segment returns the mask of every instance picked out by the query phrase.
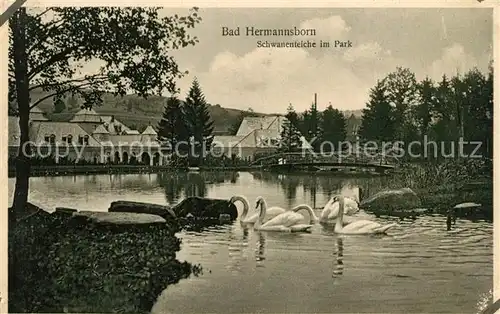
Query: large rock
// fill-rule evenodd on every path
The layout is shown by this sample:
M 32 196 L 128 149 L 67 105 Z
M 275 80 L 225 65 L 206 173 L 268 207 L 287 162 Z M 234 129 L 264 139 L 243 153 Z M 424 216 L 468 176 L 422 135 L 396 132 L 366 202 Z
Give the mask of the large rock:
M 72 213 L 78 212 L 78 210 L 73 208 L 61 207 L 56 207 L 56 208 L 53 214 L 57 214 L 65 216 L 71 216 L 74 214 Z
M 165 224 L 166 220 L 158 215 L 146 214 L 133 213 L 119 212 L 103 212 L 83 211 L 73 213 L 73 219 L 80 219 L 89 222 L 101 225 L 144 225 Z
M 228 215 L 232 220 L 236 219 L 238 214 L 236 206 L 227 200 L 216 199 L 212 199 L 197 197 L 190 197 L 185 199 L 178 204 L 172 208 L 175 213 L 176 217 L 185 217 L 189 214 L 197 218 L 208 218 L 219 219 L 221 215 L 225 216 Z
M 410 211 L 417 208 L 421 207 L 421 200 L 415 192 L 409 188 L 403 188 L 401 189 L 391 190 L 387 190 L 381 191 L 375 194 L 360 202 L 360 207 L 364 209 L 376 212 L 377 211 L 381 211 L 385 213 L 404 211 Z
M 174 212 L 171 208 L 167 206 L 149 203 L 126 201 L 118 201 L 112 202 L 107 212 L 125 212 L 132 213 L 147 214 L 156 215 L 161 217 L 168 221 L 176 218 L 176 214 Z

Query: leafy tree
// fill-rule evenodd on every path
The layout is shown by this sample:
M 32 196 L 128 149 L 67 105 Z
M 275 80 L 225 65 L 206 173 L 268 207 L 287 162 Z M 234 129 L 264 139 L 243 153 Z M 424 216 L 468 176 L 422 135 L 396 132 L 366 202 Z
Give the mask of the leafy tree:
M 436 97 L 434 105 L 432 109 L 432 114 L 435 118 L 435 123 L 431 126 L 435 139 L 439 141 L 446 141 L 454 139 L 457 132 L 457 128 L 455 112 L 452 101 L 450 81 L 444 74 L 436 89 Z
M 66 110 L 66 106 L 63 100 L 61 99 L 57 99 L 54 104 L 54 113 L 60 113 Z
M 361 118 L 356 116 L 352 113 L 346 120 L 346 140 L 351 141 L 356 141 L 356 140 L 361 122 Z
M 315 103 L 312 103 L 310 109 L 305 112 L 303 116 L 302 126 L 301 130 L 305 138 L 309 141 L 316 137 L 316 140 L 312 144 L 313 148 L 317 151 L 321 143 L 320 139 L 322 131 L 321 128 L 321 122 L 320 120 L 321 116 L 319 112 Z
M 76 95 L 72 94 L 70 94 L 66 99 L 66 105 L 65 107 L 69 109 L 73 109 L 78 107 L 78 99 Z
M 418 83 L 418 96 L 419 94 L 418 104 L 414 110 L 414 115 L 416 119 L 416 123 L 419 128 L 420 133 L 421 137 L 428 135 L 431 123 L 433 110 L 436 106 L 436 92 L 433 81 L 426 77 L 422 82 Z
M 213 140 L 213 123 L 208 108 L 208 104 L 206 101 L 198 81 L 195 77 L 184 104 L 185 112 L 185 119 L 189 134 L 193 138 L 195 145 L 195 151 L 201 161 L 205 154 L 203 143 L 205 144 L 205 148 L 209 149 Z
M 187 128 L 186 128 L 184 112 L 182 107 L 181 102 L 177 97 L 173 96 L 167 100 L 162 118 L 159 122 L 158 127 L 158 139 L 163 142 L 167 144 L 173 151 L 177 149 L 186 149 L 186 147 L 179 147 L 182 146 L 178 143 L 186 142 L 188 139 Z
M 334 109 L 330 104 L 322 113 L 321 126 L 322 131 L 323 129 L 322 138 L 321 138 L 323 142 L 327 141 L 333 144 L 332 146 L 328 145 L 323 145 L 323 151 L 327 151 L 330 149 L 339 149 L 338 144 L 346 139 L 346 120 L 343 114 L 338 109 Z
M 396 71 L 391 73 L 383 80 L 389 102 L 394 108 L 393 114 L 395 133 L 396 138 L 402 140 L 412 140 L 407 133 L 409 131 L 414 130 L 414 128 L 411 114 L 416 103 L 417 91 L 417 82 L 414 73 L 408 68 L 397 67 Z
M 463 82 L 466 87 L 464 96 L 467 113 L 464 117 L 464 136 L 469 140 L 482 140 L 485 138 L 486 124 L 488 124 L 489 101 L 488 96 L 488 92 L 485 88 L 488 79 L 477 69 L 473 69 L 464 74 Z
M 457 127 L 456 138 L 457 142 L 460 138 L 464 138 L 465 134 L 464 125 L 464 117 L 466 112 L 465 103 L 466 102 L 465 97 L 465 92 L 466 88 L 459 75 L 452 77 L 450 84 L 451 89 L 450 94 L 451 95 L 450 99 L 453 106 L 453 110 L 450 114 L 454 115 L 457 123 Z
M 492 157 L 493 151 L 492 144 L 493 146 L 493 107 L 493 91 L 494 81 L 493 62 L 491 62 L 489 66 L 487 79 L 484 88 L 486 112 L 486 122 L 484 125 L 485 130 L 484 131 L 484 145 L 486 145 L 487 153 L 489 157 Z
M 297 123 L 299 120 L 298 116 L 293 107 L 291 103 L 287 109 L 287 113 L 283 122 L 282 130 L 281 132 L 280 151 L 285 152 L 293 152 L 302 149 L 301 134 L 297 127 Z
M 175 81 L 184 75 L 170 53 L 174 50 L 194 44 L 198 41 L 196 37 L 191 37 L 186 30 L 195 26 L 201 20 L 195 7 L 188 16 L 159 17 L 158 8 L 136 7 L 130 8 L 96 7 L 51 7 L 44 10 L 23 8 L 16 11 L 9 21 L 9 102 L 16 101 L 19 114 L 20 138 L 20 148 L 29 141 L 29 111 L 47 98 L 60 99 L 67 93 L 79 95 L 83 100 L 83 107 L 90 107 L 101 102 L 103 93 L 110 92 L 116 95 L 123 95 L 128 91 L 133 91 L 143 98 L 155 93 L 177 92 Z M 16 182 L 13 206 L 17 212 L 24 210 L 28 195 L 30 166 L 30 148 L 19 150 L 16 162 Z M 101 61 L 102 66 L 93 73 L 81 75 L 77 68 L 92 59 Z M 30 91 L 40 89 L 48 93 L 38 99 L 30 99 Z
M 393 118 L 395 109 L 391 107 L 389 99 L 386 93 L 386 89 L 383 81 L 378 81 L 376 86 L 370 90 L 370 98 L 366 108 L 363 111 L 362 121 L 359 133 L 361 138 L 365 140 L 390 141 L 394 138 L 395 127 Z

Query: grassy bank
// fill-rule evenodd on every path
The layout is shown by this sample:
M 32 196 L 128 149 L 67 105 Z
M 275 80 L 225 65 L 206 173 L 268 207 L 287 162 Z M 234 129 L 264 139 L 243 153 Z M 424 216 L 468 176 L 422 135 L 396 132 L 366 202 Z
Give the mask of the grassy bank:
M 465 159 L 461 160 L 452 160 L 444 162 L 436 163 L 406 164 L 402 166 L 398 173 L 394 175 L 390 185 L 395 188 L 408 187 L 415 191 L 419 196 L 422 201 L 423 207 L 429 208 L 438 213 L 445 213 L 452 207 L 457 204 L 465 202 L 475 202 L 483 205 L 477 212 L 471 211 L 458 212 L 458 216 L 485 216 L 484 218 L 492 219 L 493 215 L 493 181 L 492 162 L 484 159 Z
M 175 237 L 176 228 L 166 225 L 135 226 L 93 225 L 73 219 L 64 214 L 51 214 L 39 210 L 37 213 L 15 224 L 9 224 L 9 312 L 111 312 L 144 313 L 149 312 L 160 293 L 169 285 L 200 271 L 199 267 L 177 261 L 175 255 L 180 248 L 180 240 Z

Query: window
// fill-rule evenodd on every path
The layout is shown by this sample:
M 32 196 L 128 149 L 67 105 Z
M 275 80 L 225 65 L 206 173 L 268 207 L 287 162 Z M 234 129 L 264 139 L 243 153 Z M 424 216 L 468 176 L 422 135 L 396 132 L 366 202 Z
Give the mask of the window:
M 65 136 L 63 136 L 62 139 L 63 142 L 67 142 L 67 137 Z
M 70 144 L 72 143 L 72 138 L 73 138 L 71 134 L 70 133 L 67 137 L 67 143 Z
M 50 142 L 50 137 L 49 136 L 45 136 L 44 139 L 45 142 L 48 143 Z
M 55 142 L 56 137 L 55 134 L 51 134 L 50 136 L 49 143 L 51 144 L 55 144 L 56 140 Z
M 85 145 L 88 145 L 89 143 L 89 137 L 90 136 L 86 135 L 85 134 L 84 139 L 83 141 Z

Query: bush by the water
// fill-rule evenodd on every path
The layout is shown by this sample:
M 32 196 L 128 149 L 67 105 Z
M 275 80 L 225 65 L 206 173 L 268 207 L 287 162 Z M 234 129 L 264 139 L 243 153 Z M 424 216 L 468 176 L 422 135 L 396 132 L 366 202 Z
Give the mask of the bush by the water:
M 416 163 L 403 164 L 397 175 L 395 177 L 393 183 L 395 187 L 405 186 L 414 189 L 433 187 L 439 187 L 442 189 L 453 189 L 458 188 L 470 181 L 480 178 L 492 178 L 492 162 L 486 159 L 451 159 L 440 162 Z
M 463 159 L 451 159 L 440 162 L 418 163 L 411 163 L 402 165 L 401 169 L 391 179 L 391 186 L 396 188 L 403 187 L 407 187 L 413 189 L 418 195 L 422 201 L 423 206 L 431 209 L 436 212 L 447 213 L 454 205 L 466 202 L 473 202 L 481 204 L 481 207 L 472 209 L 466 214 L 472 217 L 480 217 L 491 219 L 493 212 L 493 175 L 492 160 L 488 159 L 465 158 Z
M 189 276 L 193 271 L 195 275 L 202 269 L 185 262 L 176 261 L 175 254 L 180 248 L 180 240 L 175 237 L 176 229 L 165 224 L 144 226 L 93 225 L 79 221 L 63 214 L 50 214 L 39 210 L 38 213 L 18 223 L 9 232 L 9 312 L 125 312 L 144 313 L 150 311 L 156 299 L 167 286 Z

